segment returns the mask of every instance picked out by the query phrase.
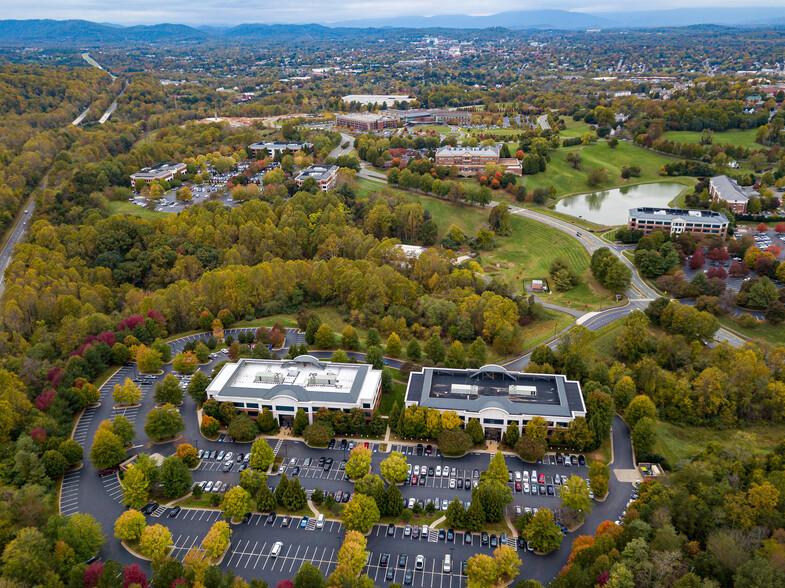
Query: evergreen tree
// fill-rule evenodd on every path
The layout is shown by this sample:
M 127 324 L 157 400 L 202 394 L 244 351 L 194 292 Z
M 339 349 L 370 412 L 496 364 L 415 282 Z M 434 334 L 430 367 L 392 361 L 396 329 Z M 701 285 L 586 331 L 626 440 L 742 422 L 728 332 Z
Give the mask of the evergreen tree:
M 472 493 L 472 499 L 469 508 L 466 512 L 465 521 L 465 526 L 469 531 L 480 532 L 485 522 L 485 515 L 479 494 L 475 488 Z
M 285 497 L 288 487 L 289 483 L 287 477 L 284 472 L 281 476 L 279 483 L 275 491 L 275 498 L 278 505 L 285 506 Z
M 308 421 L 308 417 L 303 409 L 298 409 L 293 423 L 292 434 L 295 436 L 301 436 L 305 427 L 307 427 L 309 423 Z
M 407 358 L 413 362 L 416 362 L 420 360 L 422 354 L 420 345 L 418 341 L 413 336 L 407 344 L 406 353 Z
M 285 492 L 283 496 L 284 503 L 284 507 L 294 511 L 298 510 L 306 506 L 307 500 L 307 496 L 300 484 L 299 478 L 295 477 L 289 481 Z
M 386 508 L 387 516 L 399 517 L 403 511 L 403 501 L 401 493 L 397 485 L 395 484 L 390 484 L 387 490 L 386 503 Z
M 444 345 L 438 334 L 434 333 L 430 339 L 427 342 L 425 346 L 425 353 L 428 358 L 436 364 L 442 363 L 445 359 L 446 353 Z
M 368 329 L 366 340 L 366 347 L 374 347 L 372 346 L 380 347 L 382 343 L 379 333 L 375 328 Z
M 392 431 L 397 433 L 399 429 L 399 425 L 401 420 L 401 409 L 397 401 L 396 401 L 389 414 L 388 419 L 388 424 L 391 430 Z
M 446 512 L 446 521 L 448 526 L 452 528 L 464 528 L 466 524 L 467 513 L 461 501 L 456 496 L 449 506 Z

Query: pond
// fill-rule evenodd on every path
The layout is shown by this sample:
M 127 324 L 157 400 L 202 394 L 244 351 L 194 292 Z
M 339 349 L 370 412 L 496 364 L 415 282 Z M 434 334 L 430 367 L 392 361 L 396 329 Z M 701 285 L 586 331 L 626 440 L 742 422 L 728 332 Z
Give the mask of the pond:
M 616 225 L 625 225 L 628 220 L 628 212 L 630 208 L 646 206 L 655 207 L 665 207 L 684 189 L 684 185 L 676 183 L 660 183 L 643 184 L 565 197 L 556 203 L 555 210 L 559 212 L 584 219 L 588 221 L 607 226 Z

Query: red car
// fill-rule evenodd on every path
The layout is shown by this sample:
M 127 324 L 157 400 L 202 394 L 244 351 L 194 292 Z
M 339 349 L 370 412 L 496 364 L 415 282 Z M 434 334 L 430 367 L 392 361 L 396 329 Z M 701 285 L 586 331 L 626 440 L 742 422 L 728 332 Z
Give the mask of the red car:
M 108 468 L 102 470 L 98 472 L 98 475 L 101 476 L 112 474 L 116 472 L 118 468 Z
M 517 492 L 521 492 L 522 491 L 522 487 L 521 482 L 516 482 L 515 484 L 515 488 Z
M 538 482 L 541 484 L 545 483 L 545 479 L 544 474 L 540 473 L 538 477 Z
M 413 475 L 412 480 L 412 485 L 417 485 L 418 481 L 418 477 L 417 475 Z

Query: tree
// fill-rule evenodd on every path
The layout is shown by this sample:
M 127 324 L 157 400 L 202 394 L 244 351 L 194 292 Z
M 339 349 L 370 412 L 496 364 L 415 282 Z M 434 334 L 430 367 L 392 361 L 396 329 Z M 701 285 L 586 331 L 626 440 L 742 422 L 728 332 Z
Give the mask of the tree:
M 77 513 L 68 517 L 64 525 L 59 528 L 58 533 L 59 540 L 63 541 L 72 548 L 77 559 L 81 561 L 97 554 L 105 539 L 99 522 L 90 514 Z
M 439 433 L 437 437 L 437 442 L 442 453 L 446 456 L 456 457 L 463 455 L 472 448 L 474 444 L 471 437 L 463 430 L 459 428 L 452 428 L 450 429 L 444 428 Z
M 239 483 L 241 487 L 248 491 L 252 497 L 256 497 L 263 486 L 266 486 L 267 480 L 266 474 L 261 471 L 248 468 L 239 472 Z
M 624 410 L 635 396 L 637 391 L 634 381 L 628 376 L 624 376 L 619 379 L 614 387 L 613 393 L 612 395 L 615 406 L 622 410 Z
M 47 576 L 47 572 L 50 568 L 52 558 L 48 540 L 41 531 L 32 527 L 26 527 L 21 529 L 13 540 L 8 543 L 2 555 L 3 567 L 3 576 L 31 586 L 39 585 L 42 579 Z
M 191 445 L 187 443 L 183 443 L 178 446 L 175 454 L 187 467 L 191 468 L 196 467 L 198 460 L 198 451 Z
M 288 509 L 294 511 L 299 510 L 305 507 L 307 503 L 307 497 L 305 492 L 300 483 L 299 478 L 295 477 L 288 482 L 283 498 L 283 506 Z
M 592 491 L 596 496 L 601 498 L 607 494 L 609 488 L 610 470 L 607 465 L 598 461 L 594 461 L 589 468 L 589 480 Z
M 117 519 L 114 526 L 114 535 L 123 542 L 135 542 L 139 540 L 146 525 L 146 518 L 139 510 L 130 509 L 123 512 Z
M 357 531 L 363 534 L 367 533 L 380 519 L 380 514 L 379 509 L 374 499 L 364 494 L 355 493 L 354 498 L 345 505 L 342 515 L 345 528 L 350 531 Z
M 466 512 L 465 522 L 465 526 L 469 531 L 480 532 L 486 521 L 485 513 L 477 489 L 472 492 L 472 499 L 469 507 Z
M 265 439 L 258 439 L 254 441 L 251 450 L 251 456 L 249 460 L 249 464 L 251 468 L 263 471 L 267 470 L 273 462 L 275 457 L 273 450 Z
M 630 428 L 633 429 L 639 420 L 646 417 L 656 420 L 657 416 L 657 410 L 652 400 L 646 395 L 638 395 L 630 402 L 626 409 L 624 414 L 625 420 Z
M 180 386 L 179 380 L 174 375 L 167 375 L 162 382 L 156 384 L 154 395 L 155 402 L 160 405 L 167 404 L 177 405 L 183 400 L 183 392 Z
M 228 436 L 233 439 L 239 442 L 248 442 L 252 440 L 257 436 L 258 430 L 256 422 L 243 412 L 239 412 L 231 421 L 227 429 Z
M 278 423 L 273 415 L 272 411 L 268 408 L 264 407 L 261 413 L 257 418 L 257 424 L 262 433 L 267 434 L 271 434 L 277 431 L 279 427 Z
M 562 532 L 554 520 L 552 511 L 548 509 L 540 509 L 532 518 L 526 527 L 523 532 L 524 537 L 529 541 L 535 550 L 542 553 L 546 553 L 554 550 L 560 545 L 563 537 Z
M 309 425 L 308 417 L 303 409 L 298 409 L 293 422 L 292 433 L 295 436 L 302 436 L 304 429 Z
M 401 493 L 397 485 L 393 484 L 389 484 L 387 491 L 385 510 L 385 516 L 400 517 L 404 509 L 403 500 Z
M 559 489 L 559 495 L 561 499 L 562 508 L 568 509 L 573 512 L 580 521 L 591 512 L 592 505 L 589 496 L 588 489 L 582 477 L 572 475 L 567 481 L 567 484 L 563 484 Z
M 402 344 L 399 336 L 394 332 L 392 332 L 387 339 L 386 350 L 387 355 L 394 357 L 400 357 L 402 350 Z
M 503 484 L 507 484 L 509 477 L 509 472 L 502 452 L 498 451 L 493 456 L 490 461 L 487 471 L 484 478 L 496 480 Z
M 518 575 L 522 562 L 516 551 L 512 548 L 506 545 L 500 545 L 494 552 L 494 558 L 498 577 L 503 582 L 508 582 Z
M 182 417 L 177 408 L 170 404 L 166 404 L 159 408 L 154 408 L 148 414 L 144 429 L 146 434 L 151 438 L 157 440 L 178 434 L 186 428 Z
M 366 353 L 366 363 L 371 364 L 373 368 L 379 370 L 383 369 L 384 365 L 383 353 L 380 347 L 376 346 L 372 346 L 367 348 Z
M 266 485 L 262 487 L 257 500 L 257 507 L 260 512 L 270 512 L 274 510 L 277 503 L 275 496 Z
M 330 349 L 335 347 L 335 336 L 331 327 L 324 322 L 316 331 L 314 339 L 314 344 L 318 347 L 324 349 Z
M 467 434 L 471 437 L 472 440 L 475 445 L 479 444 L 483 442 L 485 438 L 484 432 L 481 425 L 477 419 L 471 418 L 467 424 L 465 429 Z
M 160 354 L 157 350 L 140 345 L 137 351 L 137 366 L 140 371 L 144 373 L 153 373 L 159 370 L 163 364 L 163 360 Z
M 652 451 L 656 442 L 657 433 L 655 420 L 649 417 L 643 417 L 638 420 L 632 430 L 632 443 L 637 453 Z
M 445 514 L 446 518 L 446 524 L 451 528 L 464 528 L 466 520 L 466 511 L 461 501 L 456 496 L 453 501 L 449 505 Z
M 303 430 L 303 438 L 307 444 L 316 447 L 326 447 L 334 434 L 333 428 L 326 423 L 316 422 L 309 425 Z
M 366 539 L 361 532 L 349 530 L 346 534 L 342 545 L 338 552 L 337 559 L 340 566 L 345 566 L 349 576 L 355 578 L 359 575 L 366 563 L 368 553 L 366 550 L 367 543 Z M 336 585 L 331 582 L 327 582 L 331 586 Z
M 113 392 L 113 400 L 118 404 L 130 405 L 138 403 L 142 396 L 141 388 L 130 379 L 127 378 L 123 384 L 115 384 Z
M 514 449 L 524 461 L 532 463 L 536 462 L 541 459 L 547 451 L 547 443 L 544 439 L 534 438 L 524 435 L 517 441 Z
M 218 433 L 220 429 L 220 422 L 216 419 L 208 415 L 203 415 L 200 427 L 201 432 L 207 437 L 215 437 Z
M 186 374 L 192 374 L 197 370 L 199 362 L 195 354 L 189 350 L 178 354 L 173 358 L 172 365 L 173 369 L 179 373 Z
M 229 547 L 232 530 L 226 521 L 217 520 L 212 526 L 202 541 L 201 546 L 209 558 L 217 558 Z
M 108 429 L 103 429 L 99 428 L 94 437 L 90 452 L 90 458 L 94 466 L 100 470 L 115 466 L 125 459 L 126 452 L 122 440 L 114 433 Z
M 142 469 L 134 465 L 130 465 L 125 473 L 123 480 L 123 496 L 124 494 L 123 504 L 131 508 L 139 509 L 147 502 L 149 494 L 150 482 Z
M 498 584 L 499 577 L 495 561 L 491 556 L 484 554 L 475 554 L 467 560 L 466 574 L 467 576 L 467 586 L 471 588 L 492 588 Z
M 544 440 L 547 439 L 547 435 L 548 425 L 544 418 L 536 415 L 526 426 L 525 431 L 526 436 L 532 439 L 540 439 Z
M 242 519 L 245 515 L 253 510 L 253 502 L 250 493 L 240 486 L 233 487 L 225 494 L 220 507 L 224 515 L 236 520 Z
M 434 333 L 426 343 L 425 348 L 425 355 L 435 364 L 442 363 L 445 359 L 446 353 L 444 345 L 438 334 Z
M 517 421 L 512 421 L 508 426 L 504 436 L 505 444 L 510 447 L 514 447 L 520 437 L 520 432 Z
M 408 466 L 406 458 L 399 451 L 393 451 L 387 458 L 380 463 L 380 469 L 383 477 L 392 484 L 396 484 L 402 482 L 407 478 L 408 472 Z
M 151 526 L 147 526 L 142 533 L 140 540 L 140 551 L 144 556 L 149 558 L 154 562 L 160 562 L 164 559 L 173 543 L 171 533 L 168 528 L 160 524 L 156 524 Z
M 345 472 L 350 478 L 354 479 L 359 478 L 369 473 L 371 465 L 372 455 L 371 450 L 363 445 L 358 445 L 351 451 L 351 455 L 345 466 Z
M 320 569 L 315 566 L 308 561 L 304 561 L 299 570 L 295 575 L 293 579 L 293 588 L 324 588 L 326 585 L 326 581 Z
M 413 336 L 409 341 L 407 345 L 406 351 L 406 355 L 411 361 L 416 362 L 420 360 L 422 352 L 419 342 Z
M 357 350 L 360 346 L 359 336 L 355 328 L 348 324 L 343 330 L 341 334 L 341 348 L 348 350 Z
M 112 421 L 112 432 L 119 437 L 124 446 L 132 441 L 136 436 L 134 425 L 122 414 L 117 414 Z
M 206 399 L 206 389 L 210 382 L 210 378 L 201 371 L 197 371 L 193 376 L 187 387 L 187 391 L 190 397 L 198 404 L 202 404 Z
M 163 495 L 169 498 L 179 497 L 187 493 L 191 487 L 193 482 L 193 478 L 191 472 L 181 459 L 174 455 L 163 460 L 160 469 L 160 483 Z

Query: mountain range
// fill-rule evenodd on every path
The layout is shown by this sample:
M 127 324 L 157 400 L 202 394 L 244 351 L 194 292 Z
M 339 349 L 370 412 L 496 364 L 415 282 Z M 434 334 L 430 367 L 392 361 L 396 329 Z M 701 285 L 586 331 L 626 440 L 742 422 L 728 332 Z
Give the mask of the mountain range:
M 785 8 L 690 8 L 656 11 L 586 13 L 558 10 L 509 11 L 486 16 L 450 15 L 377 18 L 316 24 L 266 24 L 250 23 L 224 27 L 214 25 L 198 27 L 176 24 L 162 24 L 127 26 L 78 20 L 0 20 L 0 45 L 89 45 L 111 43 L 196 43 L 225 40 L 249 41 L 260 40 L 284 40 L 298 38 L 339 39 L 379 35 L 392 29 L 484 29 L 497 27 L 509 29 L 548 29 L 571 30 L 604 29 L 667 28 L 707 24 L 744 27 L 785 25 Z

